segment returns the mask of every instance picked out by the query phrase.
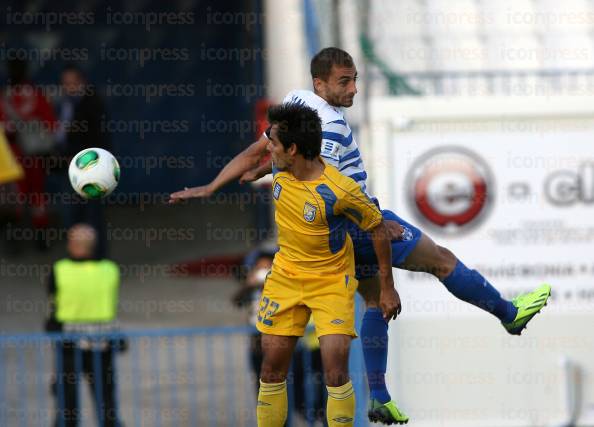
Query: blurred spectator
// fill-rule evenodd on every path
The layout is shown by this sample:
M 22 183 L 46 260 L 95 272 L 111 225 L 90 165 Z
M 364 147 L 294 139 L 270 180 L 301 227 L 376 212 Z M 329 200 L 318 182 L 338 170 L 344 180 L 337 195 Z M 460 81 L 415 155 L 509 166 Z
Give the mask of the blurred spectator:
M 23 178 L 23 169 L 17 161 L 9 147 L 3 129 L 0 128 L 0 185 L 1 185 L 17 181 Z
M 67 174 L 68 165 L 73 156 L 83 149 L 94 147 L 101 148 L 111 151 L 111 147 L 109 135 L 103 128 L 101 123 L 105 118 L 105 111 L 103 102 L 97 93 L 95 86 L 88 83 L 81 69 L 73 65 L 68 65 L 63 70 L 61 76 L 62 95 L 56 104 L 60 124 L 56 134 L 57 152 L 60 157 L 58 162 L 59 186 L 61 192 L 72 193 Z M 105 220 L 104 203 L 99 200 L 86 201 L 73 194 L 75 201 L 63 207 L 63 222 L 66 228 L 80 222 L 88 223 L 95 228 L 98 237 L 95 258 L 102 258 L 107 256 L 107 234 Z
M 17 222 L 22 224 L 24 216 L 30 214 L 33 227 L 37 229 L 45 229 L 48 225 L 48 218 L 44 194 L 45 174 L 46 170 L 44 156 L 50 153 L 54 142 L 53 137 L 57 124 L 53 110 L 40 88 L 34 85 L 28 78 L 27 64 L 24 60 L 13 59 L 7 61 L 8 82 L 0 95 L 0 119 L 3 124 L 7 138 L 14 153 L 25 172 L 24 178 L 18 182 L 18 191 L 23 197 L 18 200 L 24 200 L 29 212 L 23 204 L 17 207 Z M 43 239 L 36 239 L 41 249 L 46 247 Z
M 117 264 L 108 260 L 93 261 L 92 256 L 96 242 L 96 231 L 88 224 L 78 224 L 69 229 L 67 244 L 68 258 L 61 259 L 54 264 L 48 280 L 48 291 L 52 308 L 46 327 L 47 332 L 60 332 L 76 334 L 76 338 L 68 338 L 56 343 L 56 375 L 54 389 L 57 405 L 56 426 L 78 426 L 80 421 L 86 421 L 79 407 L 78 394 L 78 383 L 81 374 L 87 379 L 95 402 L 99 427 L 120 426 L 115 399 L 115 372 L 114 353 L 123 347 L 119 341 L 102 336 L 98 339 L 96 334 L 109 334 L 115 332 L 120 276 Z
M 327 425 L 325 413 L 325 386 L 323 380 L 321 355 L 319 341 L 316 336 L 311 319 L 302 339 L 298 342 L 293 357 L 293 361 L 289 377 L 293 380 L 294 398 L 294 408 L 309 422 L 320 421 L 323 425 Z M 251 368 L 256 378 L 260 378 L 260 370 L 262 362 L 261 335 L 256 329 L 257 317 L 260 307 L 260 300 L 265 280 L 272 266 L 275 250 L 256 250 L 246 256 L 245 266 L 249 269 L 242 286 L 233 297 L 233 302 L 238 306 L 246 309 L 248 324 L 254 328 L 250 336 L 250 342 L 249 347 Z M 258 385 L 256 381 L 256 394 L 258 389 Z
M 83 149 L 91 147 L 97 147 L 111 151 L 109 135 L 102 129 L 101 121 L 105 119 L 105 110 L 103 102 L 98 94 L 95 86 L 88 83 L 82 70 L 74 65 L 67 65 L 62 69 L 61 78 L 62 95 L 59 99 L 56 106 L 58 113 L 60 125 L 56 135 L 58 151 L 70 158 Z
M 17 161 L 5 137 L 4 130 L 0 127 L 0 198 L 7 200 L 9 194 L 15 193 L 16 184 L 15 183 L 22 179 L 24 175 L 23 169 Z M 10 207 L 0 203 L 0 226 L 4 231 L 4 227 L 14 221 L 14 212 L 10 210 Z M 3 230 L 0 240 L 7 235 Z M 14 246 L 8 245 L 8 249 Z
M 233 301 L 235 305 L 246 309 L 247 318 L 246 321 L 253 329 L 250 338 L 250 356 L 251 368 L 258 379 L 262 360 L 261 343 L 261 336 L 256 327 L 258 313 L 260 300 L 265 279 L 271 268 L 274 255 L 274 251 L 265 251 L 257 250 L 247 255 L 245 264 L 248 272 L 243 284 L 233 297 Z

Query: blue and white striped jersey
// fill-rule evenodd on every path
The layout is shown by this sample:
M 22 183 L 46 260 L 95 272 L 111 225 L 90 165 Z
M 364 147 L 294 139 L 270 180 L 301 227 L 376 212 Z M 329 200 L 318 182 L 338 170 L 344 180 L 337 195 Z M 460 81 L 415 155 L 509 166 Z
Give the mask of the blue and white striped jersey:
M 367 176 L 358 146 L 353 136 L 350 128 L 344 117 L 343 109 L 332 106 L 326 101 L 311 91 L 307 90 L 293 90 L 284 98 L 283 103 L 287 103 L 291 102 L 304 104 L 316 110 L 321 119 L 322 124 L 323 138 L 321 151 L 321 155 L 326 162 L 334 166 L 343 174 L 351 178 L 359 184 L 363 192 L 367 193 L 366 181 Z

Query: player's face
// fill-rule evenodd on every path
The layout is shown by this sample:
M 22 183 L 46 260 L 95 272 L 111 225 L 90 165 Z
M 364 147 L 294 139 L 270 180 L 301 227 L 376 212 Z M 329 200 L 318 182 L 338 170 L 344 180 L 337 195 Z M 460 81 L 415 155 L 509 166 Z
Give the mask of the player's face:
M 83 81 L 79 74 L 75 71 L 68 70 L 63 72 L 61 78 L 61 82 L 65 93 L 69 96 L 80 96 L 83 92 Z
M 347 67 L 334 65 L 326 82 L 321 79 L 314 79 L 314 85 L 319 96 L 323 98 L 331 105 L 338 107 L 349 107 L 353 105 L 354 96 L 357 92 L 356 84 L 357 78 L 357 72 L 356 67 Z
M 270 139 L 268 143 L 266 148 L 271 154 L 272 160 L 275 167 L 279 170 L 286 170 L 292 163 L 292 159 L 293 157 L 290 152 L 291 150 L 290 148 L 286 150 L 283 145 L 278 138 L 278 124 L 274 124 L 271 128 L 270 135 Z

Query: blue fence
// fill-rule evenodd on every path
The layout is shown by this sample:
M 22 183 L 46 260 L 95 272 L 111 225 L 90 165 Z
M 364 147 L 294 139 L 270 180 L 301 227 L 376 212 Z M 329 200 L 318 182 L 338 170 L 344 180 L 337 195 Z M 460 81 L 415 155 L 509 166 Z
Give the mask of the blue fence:
M 110 414 L 116 413 L 125 426 L 255 426 L 256 378 L 250 366 L 250 344 L 252 329 L 245 327 L 220 327 L 181 329 L 130 331 L 110 337 L 118 344 L 113 352 L 106 352 L 103 346 L 106 342 L 98 339 L 85 340 L 72 351 L 73 358 L 69 363 L 67 350 L 61 345 L 76 338 L 80 344 L 81 336 L 36 334 L 0 335 L 0 426 L 33 426 L 52 425 L 56 415 L 56 403 L 68 401 L 68 385 L 74 382 L 80 415 L 83 420 L 79 425 L 103 425 L 98 419 L 110 420 Z M 289 395 L 291 416 L 288 425 L 315 425 L 313 407 L 320 377 L 315 375 L 310 352 L 300 352 L 305 391 L 304 398 L 305 410 L 298 415 L 295 406 L 296 399 L 295 378 L 289 377 Z M 355 340 L 352 347 L 351 372 L 356 391 L 358 408 L 357 425 L 366 425 L 364 372 L 359 340 Z M 98 412 L 94 400 L 104 407 L 108 404 L 107 390 L 112 380 L 104 375 L 107 366 L 101 358 L 101 351 L 111 355 L 115 367 L 113 376 L 116 408 L 112 411 Z M 74 374 L 67 375 L 67 366 L 71 361 L 75 367 Z M 65 374 L 61 380 L 56 378 L 56 366 Z M 127 343 L 126 351 L 119 351 L 122 343 Z M 91 372 L 83 379 L 85 370 Z

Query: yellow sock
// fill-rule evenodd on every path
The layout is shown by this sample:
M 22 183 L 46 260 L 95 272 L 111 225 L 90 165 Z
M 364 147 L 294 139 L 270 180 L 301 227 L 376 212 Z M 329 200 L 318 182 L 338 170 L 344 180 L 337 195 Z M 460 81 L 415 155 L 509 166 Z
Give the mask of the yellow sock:
M 355 399 L 353 387 L 351 381 L 339 387 L 333 387 L 327 386 L 328 393 L 327 408 L 327 421 L 329 427 L 340 427 L 353 426 L 355 411 Z
M 257 405 L 257 423 L 258 427 L 283 427 L 287 417 L 288 405 L 286 381 L 279 383 L 265 383 L 260 380 L 260 386 Z

